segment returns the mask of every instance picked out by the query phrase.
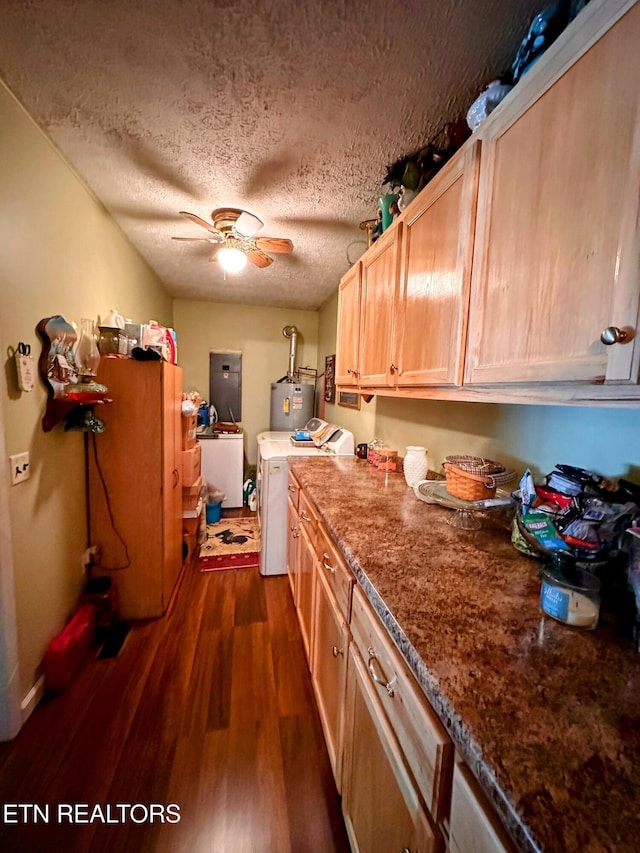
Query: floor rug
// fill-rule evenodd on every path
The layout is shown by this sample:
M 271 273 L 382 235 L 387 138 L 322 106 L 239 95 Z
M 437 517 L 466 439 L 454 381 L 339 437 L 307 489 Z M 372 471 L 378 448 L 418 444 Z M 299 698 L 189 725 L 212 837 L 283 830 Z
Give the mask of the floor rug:
M 224 518 L 217 523 L 207 525 L 206 540 L 201 546 L 200 550 L 199 567 L 200 571 L 211 571 L 232 568 L 245 568 L 259 565 L 260 549 L 260 536 L 258 520 L 254 517 L 248 518 Z

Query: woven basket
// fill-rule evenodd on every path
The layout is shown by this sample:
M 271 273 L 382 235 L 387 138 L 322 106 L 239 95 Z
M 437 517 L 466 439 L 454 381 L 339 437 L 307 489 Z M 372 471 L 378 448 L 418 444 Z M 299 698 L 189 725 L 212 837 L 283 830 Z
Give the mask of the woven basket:
M 491 460 L 470 456 L 447 456 L 443 464 L 446 474 L 446 489 L 453 496 L 466 501 L 479 501 L 494 497 L 498 486 L 511 480 L 515 477 L 515 472 Z

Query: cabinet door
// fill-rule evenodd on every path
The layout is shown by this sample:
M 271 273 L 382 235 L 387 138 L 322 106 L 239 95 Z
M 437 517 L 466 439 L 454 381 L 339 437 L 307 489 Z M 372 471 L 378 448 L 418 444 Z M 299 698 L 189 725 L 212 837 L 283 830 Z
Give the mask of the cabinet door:
M 345 622 L 337 608 L 323 574 L 319 571 L 316 576 L 312 680 L 328 752 L 338 792 L 341 790 L 342 724 L 347 661 L 348 630 Z
M 289 498 L 287 504 L 287 544 L 286 567 L 293 599 L 295 605 L 297 605 L 297 580 L 298 558 L 299 523 L 298 516 L 291 498 Z
M 392 361 L 395 303 L 399 274 L 399 252 L 402 229 L 402 223 L 397 223 L 384 233 L 362 259 L 362 304 L 361 315 L 360 384 L 364 386 L 389 386 L 393 384 L 397 365 Z
M 92 437 L 89 463 L 90 541 L 102 548 L 101 564 L 107 569 L 126 569 L 113 575 L 118 591 L 119 609 L 122 619 L 152 618 L 162 616 L 164 609 L 165 473 L 162 424 L 164 416 L 162 379 L 163 367 L 162 363 L 145 363 L 130 359 L 112 359 L 102 358 L 97 380 L 107 386 L 115 405 L 104 406 L 100 413 L 106 424 L 105 432 Z M 178 538 L 181 542 L 181 506 Z
M 311 645 L 314 595 L 314 566 L 315 556 L 313 546 L 305 528 L 300 525 L 300 535 L 298 539 L 298 558 L 297 593 L 298 597 L 297 606 L 297 613 L 305 652 L 310 667 L 312 651 Z
M 345 712 L 346 736 L 343 777 L 343 810 L 349 839 L 354 853 L 385 853 L 407 850 L 413 853 L 431 853 L 439 847 L 392 732 L 371 690 L 368 677 L 359 656 L 351 645 L 349 655 L 347 698 Z
M 471 850 L 475 853 L 512 853 L 514 849 L 492 808 L 481 793 L 468 768 L 462 764 L 457 764 L 454 771 L 450 824 L 450 834 L 449 847 L 450 853 L 466 853 Z
M 476 141 L 444 167 L 408 210 L 404 221 L 403 256 L 397 317 L 398 339 L 397 351 L 399 371 L 396 378 L 397 385 L 462 385 L 471 265 L 477 196 L 479 156 L 479 145 Z
M 337 385 L 357 385 L 359 380 L 360 362 L 360 330 L 361 290 L 361 265 L 358 261 L 340 282 L 339 290 L 337 333 L 336 375 L 335 380 Z
M 640 144 L 640 5 L 635 5 L 601 37 L 603 15 L 622 3 L 590 4 L 560 38 L 547 61 L 543 56 L 487 125 L 484 133 L 478 208 L 478 223 L 471 294 L 469 348 L 464 382 L 487 383 L 620 380 L 636 382 L 638 370 L 635 333 L 638 311 Z M 599 340 L 604 327 L 616 326 L 628 332 L 627 342 L 606 347 Z M 582 55 L 573 62 L 578 42 L 584 45 Z
M 182 441 L 181 418 L 182 386 L 182 370 L 174 365 L 164 364 L 162 374 L 163 417 L 162 421 L 163 471 L 163 544 L 164 550 L 163 573 L 163 610 L 167 607 L 182 565 L 182 484 L 181 461 Z

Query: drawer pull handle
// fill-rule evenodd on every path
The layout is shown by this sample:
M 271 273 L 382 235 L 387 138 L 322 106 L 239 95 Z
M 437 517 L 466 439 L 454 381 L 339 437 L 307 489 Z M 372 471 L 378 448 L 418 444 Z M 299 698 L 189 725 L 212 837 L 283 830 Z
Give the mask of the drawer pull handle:
M 296 492 L 296 488 L 293 486 L 289 484 L 288 486 L 288 490 L 291 492 Z
M 298 538 L 299 534 L 298 528 L 295 526 L 291 526 L 290 529 L 291 534 L 294 539 Z
M 322 564 L 325 569 L 333 574 L 337 573 L 336 572 L 336 568 L 331 565 L 328 561 L 329 559 L 329 555 L 323 552 L 322 560 Z
M 393 698 L 395 694 L 393 685 L 396 680 L 395 675 L 392 681 L 388 681 L 383 671 L 372 647 L 368 647 L 368 651 L 369 655 L 368 668 L 373 681 L 384 687 L 390 697 Z
M 332 648 L 332 654 L 334 658 L 336 658 L 340 655 L 344 655 L 344 651 L 341 647 L 339 650 L 335 644 Z
M 307 515 L 305 510 L 301 510 L 300 517 L 305 521 L 310 523 L 312 522 L 312 518 Z

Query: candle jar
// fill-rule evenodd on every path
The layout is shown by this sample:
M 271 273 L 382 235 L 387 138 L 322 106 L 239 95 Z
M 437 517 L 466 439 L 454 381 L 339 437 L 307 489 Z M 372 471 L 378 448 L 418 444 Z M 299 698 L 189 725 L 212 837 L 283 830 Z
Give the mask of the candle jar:
M 378 457 L 379 451 L 382 446 L 382 442 L 378 439 L 374 439 L 369 443 L 368 448 L 367 459 L 368 463 L 376 467 L 378 466 Z
M 567 625 L 589 629 L 595 628 L 599 618 L 601 585 L 599 579 L 592 573 L 576 566 L 572 558 L 562 553 L 554 555 L 553 563 L 542 570 L 542 582 L 540 602 L 542 612 Z
M 412 487 L 416 485 L 421 481 L 425 479 L 427 471 L 427 455 L 425 447 L 421 446 L 407 446 L 403 464 L 405 480 L 408 486 Z
M 385 471 L 397 471 L 397 466 L 398 454 L 396 449 L 383 448 L 378 451 L 378 469 Z

